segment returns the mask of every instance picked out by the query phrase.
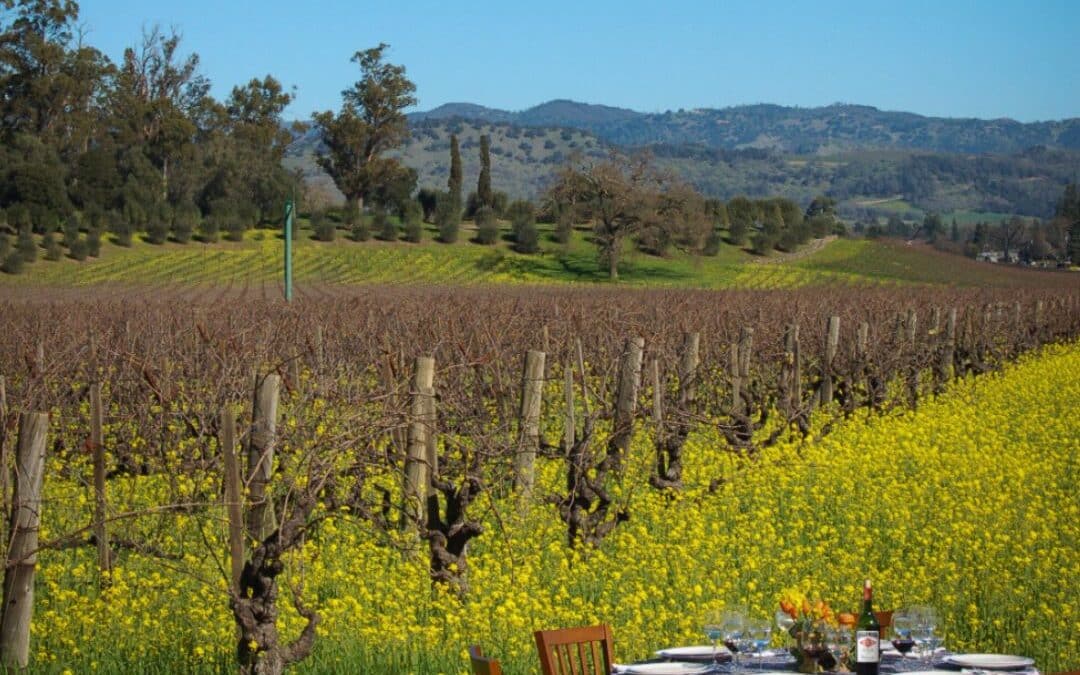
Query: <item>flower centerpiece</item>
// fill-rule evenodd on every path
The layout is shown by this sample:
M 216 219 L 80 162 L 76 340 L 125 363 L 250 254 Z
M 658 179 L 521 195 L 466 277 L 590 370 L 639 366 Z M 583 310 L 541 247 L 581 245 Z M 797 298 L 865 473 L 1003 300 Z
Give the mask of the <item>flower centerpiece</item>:
M 800 673 L 814 673 L 834 669 L 846 670 L 844 654 L 838 659 L 829 651 L 830 633 L 840 630 L 850 630 L 855 622 L 855 615 L 848 613 L 836 613 L 827 603 L 820 599 L 812 600 L 800 591 L 788 590 L 781 597 L 778 618 L 786 617 L 781 624 L 795 640 L 797 644 L 790 650 L 798 661 Z

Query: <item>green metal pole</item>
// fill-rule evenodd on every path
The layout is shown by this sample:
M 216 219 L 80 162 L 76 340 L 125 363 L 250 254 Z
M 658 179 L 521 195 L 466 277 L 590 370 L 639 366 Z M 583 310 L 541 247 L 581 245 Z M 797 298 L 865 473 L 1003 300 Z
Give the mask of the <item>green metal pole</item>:
M 285 207 L 284 234 L 284 286 L 285 300 L 290 303 L 292 299 L 292 234 L 294 210 L 294 203 L 292 199 L 287 199 Z

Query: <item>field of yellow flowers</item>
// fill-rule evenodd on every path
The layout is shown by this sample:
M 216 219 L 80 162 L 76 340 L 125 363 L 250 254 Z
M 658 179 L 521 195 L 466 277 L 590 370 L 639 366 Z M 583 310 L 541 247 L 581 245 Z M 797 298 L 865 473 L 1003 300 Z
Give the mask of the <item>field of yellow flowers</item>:
M 522 506 L 510 498 L 479 503 L 486 530 L 470 545 L 470 594 L 464 602 L 431 589 L 424 554 L 408 555 L 344 512 L 327 519 L 290 564 L 285 587 L 298 590 L 322 615 L 315 652 L 297 672 L 466 673 L 465 646 L 476 642 L 503 661 L 507 673 L 536 672 L 532 630 L 601 622 L 613 625 L 618 661 L 638 660 L 665 646 L 704 643 L 699 620 L 704 610 L 742 601 L 761 617 L 771 617 L 782 592 L 793 587 L 842 609 L 856 607 L 864 577 L 874 580 L 878 608 L 931 603 L 941 612 L 947 647 L 962 650 L 1030 654 L 1046 673 L 1080 666 L 1077 599 L 1080 593 L 1080 426 L 1080 344 L 1044 348 L 997 373 L 963 381 L 917 410 L 849 420 L 819 441 L 780 443 L 751 463 L 731 456 L 719 435 L 705 426 L 689 437 L 684 492 L 659 493 L 646 484 L 652 459 L 650 431 L 643 429 L 634 437 L 629 471 L 615 492 L 628 503 L 631 515 L 597 550 L 567 548 L 564 526 L 542 497 L 561 488 L 565 469 L 553 460 L 540 460 L 535 501 Z M 31 639 L 33 672 L 226 672 L 232 667 L 235 633 L 225 591 L 228 565 L 220 512 L 208 515 L 177 513 L 130 527 L 125 534 L 179 553 L 168 560 L 124 550 L 109 584 L 101 584 L 90 546 L 41 553 Z M 55 456 L 47 474 L 42 538 L 83 527 L 90 521 L 86 470 L 75 458 Z M 109 485 L 116 510 L 152 508 L 165 492 L 215 490 L 218 478 L 210 474 L 117 478 Z M 282 598 L 280 627 L 295 636 L 304 622 Z

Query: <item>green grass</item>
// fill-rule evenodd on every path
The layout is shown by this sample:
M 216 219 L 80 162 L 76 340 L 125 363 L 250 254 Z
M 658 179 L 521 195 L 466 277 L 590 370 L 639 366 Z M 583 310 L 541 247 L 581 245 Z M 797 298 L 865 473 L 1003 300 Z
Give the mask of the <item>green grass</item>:
M 829 284 L 858 284 L 1040 285 L 1055 276 L 973 262 L 918 246 L 863 240 L 838 240 L 809 255 L 790 261 L 767 261 L 736 247 L 723 244 L 717 256 L 703 257 L 674 253 L 667 257 L 655 257 L 626 248 L 619 267 L 619 285 L 682 288 L 784 288 Z M 519 283 L 528 284 L 610 284 L 585 231 L 577 231 L 566 247 L 550 241 L 550 230 L 541 230 L 542 252 L 536 256 L 516 253 L 506 238 L 491 247 L 470 243 L 471 230 L 463 230 L 457 243 L 448 245 L 434 241 L 434 231 L 426 231 L 424 243 L 370 241 L 357 244 L 341 235 L 332 243 L 314 242 L 306 229 L 295 244 L 294 273 L 297 284 L 411 283 L 432 284 Z M 274 231 L 252 231 L 243 242 L 150 245 L 138 239 L 129 249 L 105 242 L 100 258 L 79 262 L 66 258 L 55 263 L 38 259 L 17 276 L 0 274 L 0 286 L 82 286 L 108 283 L 151 285 L 273 285 L 281 280 L 283 242 Z

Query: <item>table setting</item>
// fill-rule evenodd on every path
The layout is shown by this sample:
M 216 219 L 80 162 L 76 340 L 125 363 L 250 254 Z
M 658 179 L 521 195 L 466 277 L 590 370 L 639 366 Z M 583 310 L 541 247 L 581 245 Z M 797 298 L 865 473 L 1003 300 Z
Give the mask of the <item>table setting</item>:
M 789 675 L 794 672 L 809 673 L 853 673 L 850 668 L 854 646 L 854 615 L 834 612 L 821 601 L 800 603 L 796 607 L 786 600 L 772 618 L 753 617 L 743 605 L 705 612 L 701 622 L 702 633 L 710 644 L 665 647 L 656 651 L 652 658 L 637 663 L 615 666 L 612 671 L 621 675 Z M 939 631 L 937 614 L 931 606 L 914 606 L 893 611 L 890 626 L 881 631 L 879 670 L 880 674 L 915 673 L 922 675 L 1039 675 L 1033 659 L 1020 655 L 977 653 L 954 653 L 948 650 Z

